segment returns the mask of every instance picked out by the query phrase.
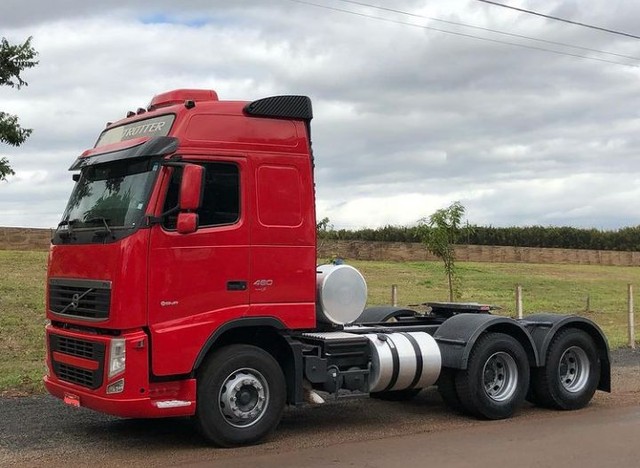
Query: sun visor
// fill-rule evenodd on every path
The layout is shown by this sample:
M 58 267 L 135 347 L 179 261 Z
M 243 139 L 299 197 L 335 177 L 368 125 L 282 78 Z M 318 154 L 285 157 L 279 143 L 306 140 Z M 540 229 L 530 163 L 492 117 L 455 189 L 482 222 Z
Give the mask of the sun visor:
M 176 151 L 179 145 L 179 139 L 174 137 L 155 137 L 133 146 L 91 155 L 78 157 L 69 169 L 71 171 L 82 169 L 87 166 L 121 160 L 145 157 L 164 156 L 172 153 Z

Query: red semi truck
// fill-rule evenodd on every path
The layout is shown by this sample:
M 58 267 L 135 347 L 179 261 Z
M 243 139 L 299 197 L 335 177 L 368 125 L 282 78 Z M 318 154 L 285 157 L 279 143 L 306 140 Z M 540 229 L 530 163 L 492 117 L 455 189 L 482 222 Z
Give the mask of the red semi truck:
M 475 417 L 494 419 L 509 418 L 526 399 L 545 407 L 576 409 L 587 405 L 596 390 L 610 391 L 610 362 L 607 340 L 596 325 L 583 317 L 544 313 L 518 320 L 491 314 L 488 307 L 475 304 L 433 303 L 428 314 L 397 307 L 364 308 L 367 294 L 364 277 L 350 265 L 317 265 L 315 200 L 310 128 L 312 109 L 308 96 L 274 96 L 250 102 L 222 101 L 211 90 L 175 90 L 155 96 L 149 105 L 106 127 L 93 148 L 86 151 L 71 165 L 75 186 L 51 245 L 48 267 L 46 311 L 47 373 L 43 380 L 49 392 L 69 404 L 119 416 L 143 418 L 191 416 L 206 439 L 221 446 L 255 443 L 276 427 L 287 404 L 298 405 L 310 398 L 321 403 L 320 391 L 338 397 L 358 395 L 397 400 L 413 398 L 422 388 L 436 384 L 447 405 Z

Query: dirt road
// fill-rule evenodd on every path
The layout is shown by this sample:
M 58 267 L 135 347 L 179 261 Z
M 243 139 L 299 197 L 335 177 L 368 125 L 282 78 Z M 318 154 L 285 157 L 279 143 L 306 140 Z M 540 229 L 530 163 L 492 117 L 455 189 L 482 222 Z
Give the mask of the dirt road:
M 588 408 L 579 412 L 562 413 L 526 406 L 513 420 L 493 422 L 478 421 L 454 414 L 447 410 L 434 389 L 425 390 L 410 404 L 367 400 L 339 400 L 317 407 L 292 408 L 287 411 L 277 432 L 266 442 L 258 446 L 224 450 L 208 447 L 185 419 L 163 420 L 123 420 L 102 415 L 86 410 L 74 410 L 47 396 L 0 399 L 0 466 L 124 466 L 207 466 L 328 466 L 444 466 L 488 466 L 508 462 L 510 466 L 555 466 L 587 468 L 591 466 L 636 466 L 640 466 L 640 444 L 635 443 L 640 436 L 640 354 L 628 350 L 614 353 L 613 394 L 599 393 Z M 595 458 L 599 454 L 606 456 L 607 464 Z
M 215 461 L 216 468 L 239 467 L 238 461 L 249 467 L 280 468 L 284 466 L 314 468 L 346 466 L 374 468 L 401 467 L 405 468 L 422 467 L 473 468 L 484 467 L 557 467 L 568 468 L 637 467 L 640 463 L 640 406 L 628 408 L 592 409 L 554 417 L 519 419 L 487 423 L 483 425 L 425 434 L 415 434 L 382 439 L 347 443 L 333 446 L 329 449 L 322 447 L 283 453 L 253 455 L 234 460 Z M 184 465 L 192 468 L 210 466 L 210 462 L 205 461 Z

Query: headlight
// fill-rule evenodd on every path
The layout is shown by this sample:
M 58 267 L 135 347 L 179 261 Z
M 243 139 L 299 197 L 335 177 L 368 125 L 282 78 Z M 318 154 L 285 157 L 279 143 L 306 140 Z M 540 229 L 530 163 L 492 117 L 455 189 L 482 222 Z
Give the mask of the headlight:
M 110 347 L 109 364 L 109 372 L 108 376 L 111 378 L 125 371 L 125 360 L 126 362 L 125 346 L 126 344 L 124 339 L 112 339 Z

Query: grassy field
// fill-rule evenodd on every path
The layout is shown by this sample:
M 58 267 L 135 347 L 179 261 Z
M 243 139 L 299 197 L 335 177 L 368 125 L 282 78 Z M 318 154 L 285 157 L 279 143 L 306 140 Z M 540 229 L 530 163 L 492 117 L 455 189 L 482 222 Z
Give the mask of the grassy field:
M 459 263 L 457 267 L 462 281 L 462 301 L 487 303 L 497 305 L 502 308 L 498 313 L 509 316 L 515 316 L 515 285 L 520 284 L 523 289 L 523 309 L 525 315 L 540 312 L 554 312 L 578 314 L 592 319 L 604 329 L 612 347 L 624 346 L 627 342 L 627 283 L 640 285 L 640 268 L 584 265 L 507 264 L 499 263 Z M 389 304 L 391 295 L 391 284 L 398 284 L 398 301 L 400 305 L 414 304 L 431 301 L 448 301 L 448 292 L 446 280 L 440 263 L 430 262 L 412 262 L 404 263 L 382 262 L 352 262 L 361 271 L 367 280 L 369 291 L 369 305 Z M 587 295 L 590 306 L 587 311 Z
M 44 328 L 45 324 L 44 307 L 44 289 L 46 278 L 47 252 L 0 251 L 0 392 L 9 391 L 30 392 L 42 390 L 41 378 L 44 373 Z
M 626 294 L 627 282 L 640 286 L 640 268 L 573 265 L 459 263 L 458 267 L 462 278 L 463 301 L 483 302 L 502 306 L 501 314 L 515 316 L 514 290 L 517 283 L 523 286 L 524 314 L 545 311 L 580 314 L 595 320 L 605 331 L 613 348 L 626 344 Z M 0 251 L 0 393 L 35 392 L 42 390 L 41 379 L 44 369 L 44 291 L 47 252 Z M 427 262 L 396 263 L 392 262 L 359 262 L 351 262 L 365 275 L 369 289 L 369 305 L 389 304 L 391 284 L 398 284 L 398 298 L 401 305 L 447 300 L 446 281 L 439 263 Z M 590 296 L 590 310 L 586 310 L 586 296 Z

